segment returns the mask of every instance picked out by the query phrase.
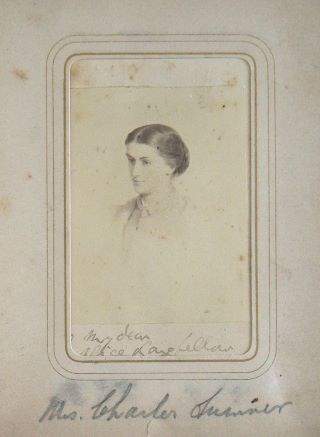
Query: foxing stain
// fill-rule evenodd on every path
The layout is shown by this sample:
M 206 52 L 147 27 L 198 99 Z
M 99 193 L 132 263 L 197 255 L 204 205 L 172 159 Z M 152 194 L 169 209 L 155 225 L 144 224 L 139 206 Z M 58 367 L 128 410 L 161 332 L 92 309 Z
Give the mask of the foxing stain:
M 13 75 L 14 75 L 21 80 L 24 81 L 28 80 L 28 76 L 26 72 L 22 69 L 16 68 L 12 70 Z

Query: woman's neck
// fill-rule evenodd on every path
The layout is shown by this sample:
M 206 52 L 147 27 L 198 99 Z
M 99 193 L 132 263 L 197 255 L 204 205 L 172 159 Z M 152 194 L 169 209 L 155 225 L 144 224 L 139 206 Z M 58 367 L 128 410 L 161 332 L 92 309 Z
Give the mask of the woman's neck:
M 161 190 L 146 194 L 139 195 L 143 206 L 150 214 L 166 209 L 174 204 L 177 195 L 175 187 L 171 183 L 166 187 L 162 187 Z

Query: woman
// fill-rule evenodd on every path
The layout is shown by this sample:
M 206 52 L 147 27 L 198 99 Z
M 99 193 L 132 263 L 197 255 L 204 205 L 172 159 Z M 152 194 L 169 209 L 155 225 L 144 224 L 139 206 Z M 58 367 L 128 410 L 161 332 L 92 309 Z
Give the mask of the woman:
M 123 233 L 124 239 L 120 257 L 113 253 L 114 262 L 122 268 L 116 279 L 117 292 L 110 293 L 110 307 L 115 309 L 110 317 L 117 323 L 121 320 L 132 323 L 204 323 L 212 321 L 213 305 L 219 296 L 225 300 L 230 288 L 227 277 L 218 273 L 228 271 L 227 267 L 220 268 L 223 247 L 220 243 L 216 251 L 216 233 L 212 231 L 211 226 L 203 217 L 196 205 L 192 205 L 183 198 L 175 187 L 176 180 L 189 167 L 189 152 L 178 133 L 170 127 L 159 124 L 150 124 L 136 129 L 129 133 L 125 142 L 130 176 L 137 196 L 119 208 L 117 218 Z M 119 266 L 114 269 L 119 273 Z
M 186 205 L 186 201 L 177 192 L 174 186 L 175 179 L 189 167 L 189 152 L 178 133 L 170 127 L 159 124 L 151 124 L 137 128 L 128 134 L 125 143 L 130 175 L 135 192 L 139 195 L 119 208 L 118 214 L 124 221 L 124 236 L 127 241 L 136 233 L 148 235 L 161 239 L 173 238 L 179 227 L 179 217 Z

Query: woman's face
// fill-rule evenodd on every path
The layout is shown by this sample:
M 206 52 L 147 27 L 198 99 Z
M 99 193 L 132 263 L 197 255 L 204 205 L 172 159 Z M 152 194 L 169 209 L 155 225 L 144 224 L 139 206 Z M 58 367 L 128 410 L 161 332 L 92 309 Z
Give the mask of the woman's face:
M 140 194 L 149 194 L 162 189 L 170 183 L 172 173 L 174 171 L 159 154 L 157 150 L 151 146 L 144 144 L 136 143 L 132 142 L 127 145 L 126 157 L 128 158 L 129 170 L 135 191 Z

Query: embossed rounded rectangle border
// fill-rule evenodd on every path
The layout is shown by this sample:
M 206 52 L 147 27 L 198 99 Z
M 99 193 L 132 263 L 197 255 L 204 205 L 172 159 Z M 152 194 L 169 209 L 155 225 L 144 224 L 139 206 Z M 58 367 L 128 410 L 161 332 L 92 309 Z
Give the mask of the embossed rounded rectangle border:
M 244 35 L 103 35 L 99 36 L 72 36 L 58 42 L 48 55 L 47 68 L 47 178 L 48 200 L 48 356 L 54 368 L 67 378 L 90 379 L 250 379 L 260 376 L 270 367 L 276 355 L 276 280 L 275 119 L 274 68 L 273 57 L 268 47 L 257 38 Z M 212 84 L 205 73 L 199 76 L 200 71 L 211 71 L 213 64 L 219 70 L 217 60 L 229 60 L 228 69 L 234 60 L 244 62 L 248 71 L 248 150 L 244 152 L 248 159 L 248 242 L 249 325 L 250 335 L 249 346 L 240 351 L 231 347 L 231 353 L 224 347 L 219 350 L 215 336 L 223 332 L 226 321 L 212 322 L 203 315 L 203 320 L 190 320 L 190 314 L 184 319 L 177 303 L 176 314 L 182 316 L 178 323 L 168 323 L 164 316 L 153 323 L 143 323 L 145 315 L 136 323 L 117 323 L 117 319 L 104 326 L 98 317 L 90 323 L 82 316 L 86 310 L 82 308 L 76 320 L 74 308 L 78 304 L 74 284 L 81 283 L 80 267 L 76 264 L 71 237 L 76 236 L 71 216 L 81 215 L 81 206 L 72 203 L 73 191 L 72 169 L 76 159 L 71 139 L 83 132 L 74 128 L 76 117 L 81 118 L 70 103 L 77 101 L 71 92 L 77 92 L 80 99 L 82 90 L 105 89 L 112 87 L 113 106 L 115 101 L 127 102 L 121 90 L 133 89 L 133 98 L 145 103 L 144 96 L 160 102 L 160 95 L 165 93 L 161 77 L 161 67 L 165 61 L 168 72 L 176 62 L 178 72 L 172 82 L 165 83 L 170 90 L 166 102 L 174 95 L 173 112 L 175 103 L 184 101 L 185 90 L 190 91 L 190 97 L 200 105 L 208 104 L 203 93 L 199 95 L 198 88 L 208 90 Z M 80 63 L 95 66 L 93 83 L 77 80 L 77 86 L 72 86 L 71 71 Z M 147 74 L 136 84 L 132 78 L 136 72 L 131 69 L 136 61 L 151 65 Z M 110 83 L 99 70 L 99 65 L 110 66 L 115 59 L 119 67 Z M 162 336 L 171 338 L 173 331 L 178 337 L 181 330 L 180 346 L 169 347 L 161 342 Z M 239 321 L 230 319 L 234 311 L 229 311 L 227 321 L 233 336 L 239 331 Z M 124 337 L 135 341 L 133 350 L 120 349 Z M 88 344 L 83 343 L 84 339 L 99 347 L 96 353 L 86 353 Z M 75 332 L 82 342 L 77 350 L 74 342 Z M 231 67 L 231 76 L 226 77 L 227 86 L 234 86 Z M 140 347 L 143 339 L 147 340 L 148 353 Z M 101 344 L 110 351 L 107 355 L 101 353 Z M 188 71 L 183 76 L 179 68 L 179 63 Z M 101 105 L 96 107 L 93 118 L 96 118 Z M 103 106 L 113 117 L 112 104 L 109 109 Z M 122 76 L 123 66 L 130 71 Z M 172 89 L 179 87 L 181 92 L 172 93 Z M 84 106 L 94 101 L 87 97 Z M 169 106 L 164 105 L 162 115 L 168 110 Z M 132 316 L 129 305 L 126 317 Z M 150 341 L 160 333 L 156 343 Z M 110 348 L 110 339 L 117 339 Z M 155 109 L 161 112 L 161 104 Z M 92 187 L 98 180 L 92 179 Z M 92 314 L 99 309 L 93 307 Z M 89 304 L 84 300 L 84 308 Z

